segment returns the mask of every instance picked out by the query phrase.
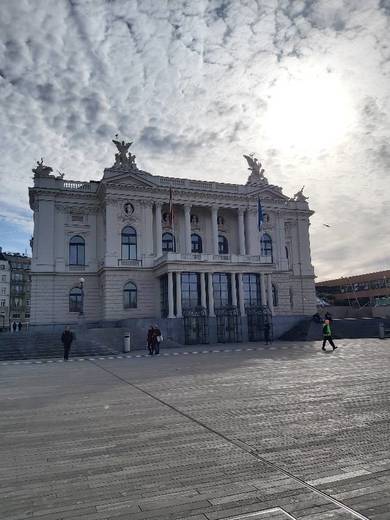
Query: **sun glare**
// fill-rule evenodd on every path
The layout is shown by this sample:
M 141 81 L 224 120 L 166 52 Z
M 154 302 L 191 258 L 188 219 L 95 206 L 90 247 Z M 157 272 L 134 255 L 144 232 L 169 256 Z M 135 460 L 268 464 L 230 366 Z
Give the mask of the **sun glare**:
M 276 85 L 271 93 L 267 113 L 265 130 L 273 146 L 284 149 L 291 148 L 298 152 L 310 155 L 341 143 L 353 121 L 354 115 L 350 98 L 346 89 L 339 80 L 330 76 L 284 81 Z

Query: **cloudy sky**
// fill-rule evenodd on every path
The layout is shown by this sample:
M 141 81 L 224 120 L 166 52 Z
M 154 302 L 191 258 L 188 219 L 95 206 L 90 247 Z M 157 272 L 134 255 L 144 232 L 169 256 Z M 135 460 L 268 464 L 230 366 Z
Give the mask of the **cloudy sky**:
M 104 167 L 112 165 L 114 152 L 111 140 L 116 132 L 133 140 L 138 166 L 154 174 L 245 183 L 248 172 L 242 153 L 257 152 L 270 183 L 282 186 L 285 194 L 292 196 L 303 184 L 314 214 L 311 227 L 312 258 L 319 279 L 390 268 L 390 180 L 390 0 L 8 0 L 2 1 L 0 24 L 0 127 L 0 244 L 4 249 L 24 252 L 33 229 L 27 189 L 32 183 L 31 169 L 42 155 L 47 163 L 70 179 L 100 179 Z

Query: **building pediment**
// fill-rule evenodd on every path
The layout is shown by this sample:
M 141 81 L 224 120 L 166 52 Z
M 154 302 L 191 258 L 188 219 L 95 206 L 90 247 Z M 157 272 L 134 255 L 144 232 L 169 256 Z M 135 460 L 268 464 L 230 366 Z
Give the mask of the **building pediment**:
M 133 187 L 155 187 L 158 185 L 154 180 L 153 175 L 147 172 L 140 170 L 125 170 L 118 168 L 114 167 L 105 169 L 103 178 L 102 183 L 109 185 L 117 185 Z
M 270 199 L 278 201 L 287 201 L 291 199 L 282 193 L 282 188 L 278 186 L 274 185 L 267 185 L 269 184 L 261 186 L 255 187 L 248 189 L 248 193 L 253 196 L 260 197 L 261 200 L 266 199 Z

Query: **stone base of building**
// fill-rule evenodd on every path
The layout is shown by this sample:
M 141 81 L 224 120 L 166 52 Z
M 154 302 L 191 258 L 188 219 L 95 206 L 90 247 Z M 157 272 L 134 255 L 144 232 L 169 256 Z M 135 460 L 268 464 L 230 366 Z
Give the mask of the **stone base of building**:
M 183 318 L 154 318 L 130 319 L 115 321 L 104 321 L 92 322 L 80 321 L 69 326 L 75 331 L 78 342 L 94 342 L 120 351 L 124 333 L 130 332 L 131 340 L 131 348 L 142 348 L 146 347 L 147 332 L 150 325 L 158 325 L 163 334 L 165 347 L 173 347 L 188 344 L 200 344 L 235 343 L 254 341 L 264 341 L 264 329 L 257 329 L 252 326 L 247 317 L 240 317 L 233 319 L 226 317 L 221 318 L 213 317 L 207 317 L 204 323 L 199 323 L 196 319 L 190 320 Z M 307 316 L 295 315 L 285 315 L 283 316 L 273 316 L 270 334 L 273 339 L 277 339 Z M 60 335 L 67 323 L 60 324 L 30 325 L 28 334 L 52 333 Z

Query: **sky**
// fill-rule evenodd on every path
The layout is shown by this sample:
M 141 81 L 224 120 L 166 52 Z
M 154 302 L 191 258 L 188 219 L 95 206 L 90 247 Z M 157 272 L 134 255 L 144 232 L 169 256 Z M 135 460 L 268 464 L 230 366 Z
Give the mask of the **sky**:
M 312 258 L 318 280 L 390 268 L 390 180 L 390 0 L 2 0 L 0 26 L 0 244 L 4 250 L 30 252 L 28 243 L 32 232 L 32 214 L 28 204 L 28 186 L 32 186 L 32 169 L 40 157 L 56 171 L 65 172 L 65 179 L 100 180 L 104 168 L 112 165 L 115 151 L 111 140 L 115 134 L 132 141 L 138 167 L 153 174 L 245 184 L 249 172 L 243 154 L 257 153 L 269 182 L 283 187 L 283 192 L 290 197 L 303 186 L 313 212 L 310 226 Z

